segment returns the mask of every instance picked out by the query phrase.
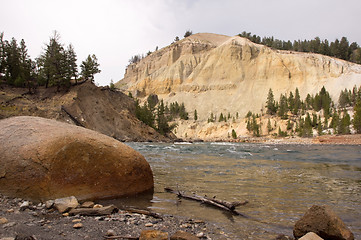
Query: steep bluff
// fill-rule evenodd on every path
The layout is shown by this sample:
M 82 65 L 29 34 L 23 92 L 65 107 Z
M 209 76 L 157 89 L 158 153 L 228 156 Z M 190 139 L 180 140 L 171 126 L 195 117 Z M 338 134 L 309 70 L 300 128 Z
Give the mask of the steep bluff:
M 250 110 L 254 112 L 260 112 L 266 100 L 269 88 L 272 88 L 276 99 L 282 93 L 293 91 L 298 88 L 303 99 L 307 93 L 314 94 L 324 86 L 330 93 L 333 99 L 337 100 L 341 90 L 345 88 L 351 89 L 354 85 L 361 86 L 361 66 L 356 64 L 318 54 L 276 50 L 252 42 L 244 38 L 205 33 L 200 33 L 181 40 L 151 54 L 139 62 L 128 66 L 124 78 L 115 85 L 125 91 L 129 91 L 139 98 L 145 97 L 151 94 L 156 94 L 167 102 L 184 102 L 187 110 L 192 113 L 196 108 L 199 120 L 206 120 L 211 114 L 230 113 L 234 116 L 237 111 L 242 117 Z

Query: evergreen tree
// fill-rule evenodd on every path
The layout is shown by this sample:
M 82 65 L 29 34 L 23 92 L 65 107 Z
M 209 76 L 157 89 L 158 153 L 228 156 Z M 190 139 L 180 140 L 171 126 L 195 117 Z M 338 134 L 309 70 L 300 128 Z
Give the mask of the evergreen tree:
M 193 34 L 191 30 L 187 30 L 184 35 L 184 38 L 191 36 Z
M 301 107 L 301 101 L 300 94 L 298 88 L 296 88 L 295 92 L 295 96 L 293 106 L 293 108 L 290 107 L 291 112 L 292 111 L 294 115 L 298 115 L 299 110 Z
M 77 56 L 73 47 L 70 43 L 66 51 L 67 73 L 67 78 L 72 79 L 74 79 L 77 84 L 78 69 L 77 64 Z
M 337 111 L 334 111 L 332 118 L 331 125 L 332 129 L 333 127 L 334 133 L 337 133 L 338 128 L 339 124 L 339 114 L 338 116 Z
M 338 130 L 337 128 L 339 134 L 350 134 L 350 126 L 351 122 L 350 117 L 346 110 L 346 108 L 343 113 L 343 117 L 340 120 L 338 124 Z
M 233 139 L 237 139 L 237 135 L 234 129 L 232 129 L 232 137 Z
M 271 88 L 270 88 L 268 93 L 267 102 L 266 101 L 267 105 L 267 113 L 271 115 L 275 115 L 276 111 L 277 111 L 276 104 L 274 98 L 273 92 Z
M 273 130 L 270 119 L 268 119 L 267 128 L 268 134 Z
M 40 69 L 40 82 L 42 85 L 42 79 L 44 79 L 46 87 L 53 86 L 57 86 L 58 90 L 63 86 L 70 87 L 70 83 L 68 63 L 67 55 L 62 44 L 60 42 L 60 35 L 55 31 L 53 36 L 51 37 L 49 42 L 46 46 L 45 52 L 39 57 L 38 62 Z
M 322 129 L 323 131 L 322 125 L 320 117 L 317 124 L 317 131 L 319 136 L 323 135 L 322 134 Z
M 89 81 L 94 82 L 94 75 L 101 72 L 101 71 L 99 68 L 99 64 L 95 55 L 94 54 L 92 55 L 88 55 L 88 56 L 85 61 L 83 61 L 80 67 L 81 67 L 81 73 L 82 77 L 86 80 L 91 80 Z
M 224 121 L 224 118 L 222 112 L 219 117 L 218 123 L 219 122 Z
M 361 132 L 361 101 L 359 98 L 354 108 L 354 115 L 353 122 L 353 126 L 356 132 L 360 134 Z
M 194 120 L 197 121 L 198 119 L 197 110 L 195 108 L 194 113 Z
M 287 97 L 286 95 L 281 94 L 280 99 L 280 101 L 278 109 L 278 116 L 282 118 L 282 119 L 286 119 L 288 118 L 287 114 L 288 110 Z

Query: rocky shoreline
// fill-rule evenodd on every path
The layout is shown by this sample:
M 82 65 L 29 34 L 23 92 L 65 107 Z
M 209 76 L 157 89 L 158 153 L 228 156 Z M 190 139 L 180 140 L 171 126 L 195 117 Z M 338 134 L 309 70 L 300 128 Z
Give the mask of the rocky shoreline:
M 10 198 L 0 194 L 0 239 L 3 240 L 60 239 L 137 239 L 143 234 L 143 239 L 153 239 L 151 238 L 146 238 L 146 235 L 162 234 L 173 239 L 232 239 L 218 226 L 204 221 L 200 219 L 189 219 L 177 216 L 167 215 L 162 215 L 161 218 L 157 218 L 143 214 L 129 212 L 122 210 L 111 214 L 100 216 L 72 216 L 67 213 L 62 214 L 52 208 L 48 209 L 45 203 L 35 204 L 19 198 Z M 180 238 L 184 236 L 189 238 Z

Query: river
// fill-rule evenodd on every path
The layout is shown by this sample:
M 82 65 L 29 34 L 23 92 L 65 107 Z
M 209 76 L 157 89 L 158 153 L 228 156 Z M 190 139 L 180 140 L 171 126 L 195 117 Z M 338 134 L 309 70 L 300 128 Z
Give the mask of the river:
M 146 207 L 157 212 L 203 219 L 222 226 L 232 239 L 237 239 L 237 236 L 246 236 L 250 239 L 269 239 L 278 234 L 292 235 L 293 226 L 312 205 L 329 205 L 341 218 L 354 234 L 356 239 L 361 239 L 361 146 L 311 145 L 281 145 L 230 143 L 182 143 L 178 144 L 158 143 L 129 143 L 127 144 L 143 154 L 150 164 L 154 174 L 155 192 L 151 199 L 140 201 L 133 200 L 132 204 L 138 207 Z M 237 208 L 241 212 L 248 217 L 233 216 L 217 209 L 201 205 L 197 202 L 185 200 L 179 202 L 174 194 L 164 192 L 164 187 L 178 188 L 182 190 L 186 190 L 210 197 L 215 197 L 229 201 L 239 201 L 248 200 L 249 204 Z

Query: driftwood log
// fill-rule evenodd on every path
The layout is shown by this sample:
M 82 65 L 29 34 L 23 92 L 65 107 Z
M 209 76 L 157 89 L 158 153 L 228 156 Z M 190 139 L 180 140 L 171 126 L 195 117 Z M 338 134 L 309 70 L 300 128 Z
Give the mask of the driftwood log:
M 143 210 L 131 208 L 126 208 L 123 210 L 130 213 L 134 213 L 141 214 L 154 217 L 154 218 L 163 219 L 163 218 L 160 214 L 152 212 L 147 210 Z
M 229 202 L 213 198 L 209 198 L 205 196 L 204 197 L 193 194 L 194 195 L 188 195 L 183 192 L 174 190 L 170 188 L 165 188 L 165 191 L 173 193 L 177 195 L 178 197 L 191 200 L 198 201 L 205 204 L 219 208 L 223 210 L 228 211 L 235 215 L 239 215 L 245 217 L 245 215 L 239 212 L 235 209 L 238 206 L 244 205 L 248 203 L 248 201 L 238 202 Z
M 99 208 L 78 208 L 72 209 L 69 213 L 69 215 L 73 215 L 90 216 L 96 216 L 109 215 L 113 213 L 118 211 L 117 207 L 113 205 L 108 205 L 110 206 L 107 206 Z

